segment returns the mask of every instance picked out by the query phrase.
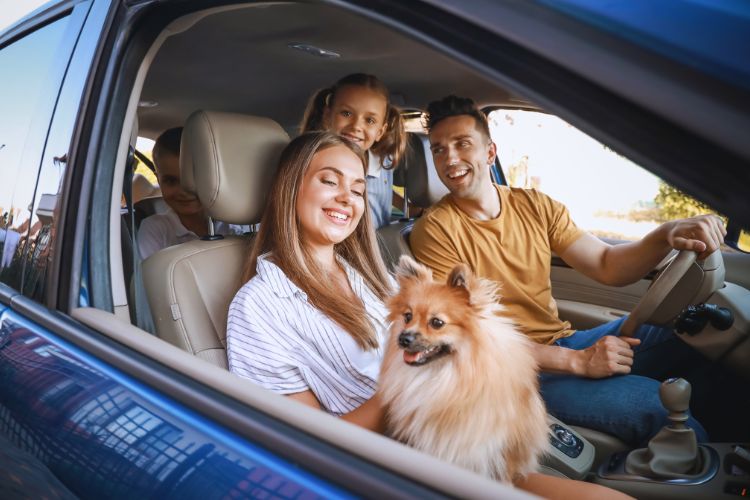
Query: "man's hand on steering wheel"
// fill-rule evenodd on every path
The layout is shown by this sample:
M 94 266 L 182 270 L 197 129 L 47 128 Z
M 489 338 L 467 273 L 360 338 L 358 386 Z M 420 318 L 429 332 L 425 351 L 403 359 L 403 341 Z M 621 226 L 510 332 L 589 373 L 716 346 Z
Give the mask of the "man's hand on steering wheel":
M 714 251 L 720 247 L 726 235 L 726 230 L 721 219 L 715 215 L 703 215 L 669 222 L 666 236 L 668 244 L 673 248 L 679 250 L 690 250 L 698 253 L 698 260 L 704 259 Z

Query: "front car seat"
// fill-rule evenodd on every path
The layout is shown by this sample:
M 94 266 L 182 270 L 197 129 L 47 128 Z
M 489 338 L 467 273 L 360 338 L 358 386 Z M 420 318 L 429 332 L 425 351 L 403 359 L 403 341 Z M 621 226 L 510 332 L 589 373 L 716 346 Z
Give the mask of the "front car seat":
M 439 179 L 435 169 L 427 136 L 422 133 L 408 133 L 407 151 L 399 167 L 405 169 L 405 193 L 410 203 L 419 207 L 428 208 L 449 192 Z M 394 268 L 402 254 L 412 256 L 408 243 L 408 238 L 415 220 L 403 219 L 397 222 L 381 227 L 378 231 L 378 237 L 383 257 L 390 269 Z
M 249 249 L 250 236 L 225 236 L 213 241 L 197 240 L 163 249 L 146 259 L 143 264 L 145 286 L 158 337 L 220 367 L 227 368 L 226 345 L 226 327 L 229 304 L 240 286 L 243 265 Z M 185 189 L 196 194 L 210 217 L 232 224 L 251 225 L 259 223 L 268 190 L 281 152 L 289 141 L 289 137 L 279 124 L 270 119 L 230 113 L 196 111 L 188 119 L 183 130 L 180 159 L 181 183 Z

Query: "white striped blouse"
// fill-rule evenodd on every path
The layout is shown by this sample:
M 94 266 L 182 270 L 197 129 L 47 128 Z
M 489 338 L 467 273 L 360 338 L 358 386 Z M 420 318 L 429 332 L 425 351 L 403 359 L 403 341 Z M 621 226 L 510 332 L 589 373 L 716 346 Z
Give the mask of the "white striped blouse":
M 281 394 L 291 394 L 311 390 L 326 411 L 335 415 L 341 415 L 356 409 L 374 394 L 380 369 L 387 326 L 385 320 L 387 313 L 384 305 L 368 287 L 359 273 L 342 260 L 354 293 L 363 301 L 369 318 L 377 333 L 379 348 L 364 352 L 347 332 L 308 302 L 306 294 L 286 277 L 284 272 L 270 260 L 267 254 L 258 259 L 256 276 L 246 283 L 235 296 L 229 308 L 227 336 L 227 351 L 230 371 L 265 388 Z

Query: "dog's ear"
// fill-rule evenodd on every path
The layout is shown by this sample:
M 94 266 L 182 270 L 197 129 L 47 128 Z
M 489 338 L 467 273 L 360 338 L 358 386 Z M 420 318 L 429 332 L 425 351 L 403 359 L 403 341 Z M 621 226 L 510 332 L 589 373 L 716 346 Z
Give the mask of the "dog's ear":
M 468 284 L 472 277 L 471 269 L 465 264 L 459 264 L 453 268 L 447 279 L 447 284 L 452 287 L 460 287 L 468 289 Z
M 469 303 L 474 307 L 480 310 L 496 305 L 499 299 L 498 290 L 498 284 L 490 280 L 475 276 L 467 264 L 459 264 L 452 270 L 447 279 L 447 284 L 452 287 L 458 287 L 463 288 L 469 293 Z
M 415 278 L 421 280 L 428 281 L 432 281 L 432 271 L 428 268 L 418 263 L 413 259 L 406 255 L 402 255 L 396 268 L 396 276 L 400 279 L 410 279 Z

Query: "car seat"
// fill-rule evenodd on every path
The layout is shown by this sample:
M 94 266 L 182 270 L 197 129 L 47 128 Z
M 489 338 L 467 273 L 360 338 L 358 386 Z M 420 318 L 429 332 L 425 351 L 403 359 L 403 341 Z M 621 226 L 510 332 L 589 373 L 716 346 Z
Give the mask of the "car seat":
M 442 198 L 448 191 L 437 176 L 429 146 L 429 141 L 426 135 L 422 133 L 407 133 L 407 148 L 403 159 L 398 168 L 405 169 L 405 195 L 411 204 L 423 208 L 428 208 Z M 378 238 L 384 260 L 391 269 L 396 265 L 401 255 L 413 256 L 407 242 L 415 219 L 403 219 L 397 222 L 381 227 L 378 231 Z
M 143 261 L 143 276 L 147 296 L 158 337 L 220 367 L 227 368 L 226 347 L 226 327 L 229 304 L 240 286 L 243 265 L 249 249 L 250 236 L 217 236 L 211 240 L 201 239 L 163 249 Z M 208 215 L 214 219 L 238 225 L 253 225 L 259 223 L 268 190 L 282 150 L 290 140 L 287 134 L 275 121 L 265 118 L 222 112 L 196 111 L 188 119 L 183 130 L 180 159 L 181 181 L 184 189 L 197 195 Z

